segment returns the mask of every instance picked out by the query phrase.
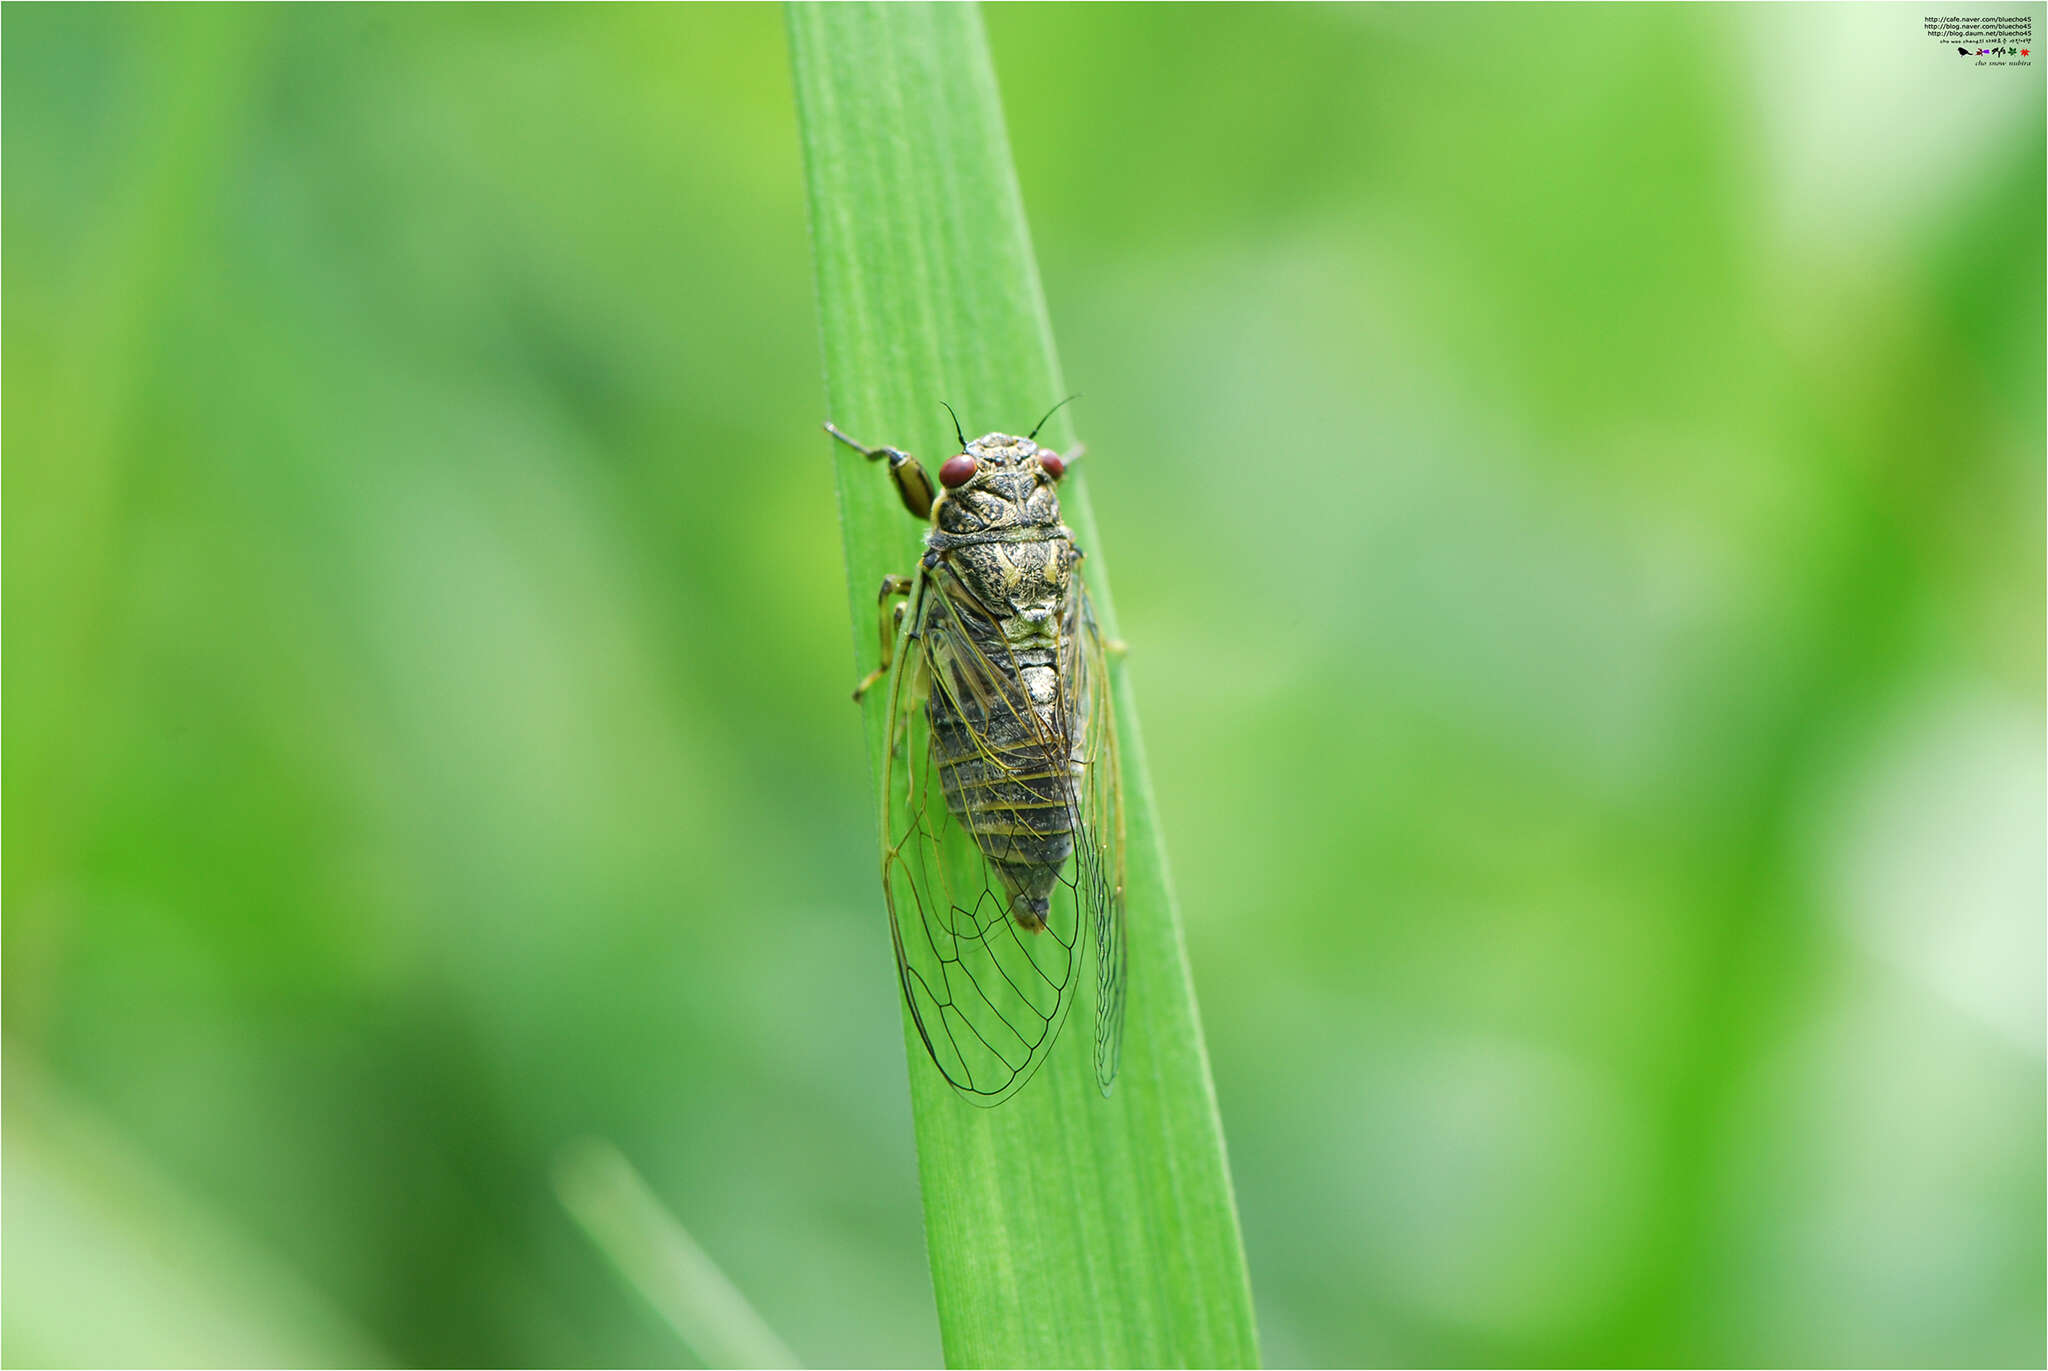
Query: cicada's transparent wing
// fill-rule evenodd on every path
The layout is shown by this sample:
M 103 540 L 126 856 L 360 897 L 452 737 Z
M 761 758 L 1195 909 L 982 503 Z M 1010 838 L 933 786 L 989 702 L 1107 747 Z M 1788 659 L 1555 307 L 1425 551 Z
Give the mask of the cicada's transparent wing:
M 992 659 L 978 643 L 996 641 L 971 595 L 943 564 L 922 574 L 908 613 L 890 688 L 884 792 L 883 878 L 903 992 L 921 1038 L 938 1069 L 963 1097 L 982 1107 L 999 1104 L 1027 1082 L 1048 1055 L 1071 1006 L 1086 951 L 1083 939 L 1096 935 L 1098 901 L 1090 897 L 1101 860 L 1078 835 L 1073 854 L 1033 866 L 1034 839 L 1078 810 L 1073 761 L 1074 722 L 1059 704 L 1049 725 L 1033 707 L 1016 661 Z M 1027 931 L 1013 915 L 1019 883 L 1044 887 L 1043 927 Z M 962 820 L 966 812 L 1008 870 L 998 870 Z
M 1105 645 L 1086 590 L 1077 577 L 1063 638 L 1062 680 L 1071 696 L 1074 715 L 1079 722 L 1073 744 L 1075 784 L 1077 888 L 1095 940 L 1095 1064 L 1098 1083 L 1105 1096 L 1110 1092 L 1119 1068 L 1125 1006 L 1127 959 L 1125 935 L 1124 815 L 1119 754 Z

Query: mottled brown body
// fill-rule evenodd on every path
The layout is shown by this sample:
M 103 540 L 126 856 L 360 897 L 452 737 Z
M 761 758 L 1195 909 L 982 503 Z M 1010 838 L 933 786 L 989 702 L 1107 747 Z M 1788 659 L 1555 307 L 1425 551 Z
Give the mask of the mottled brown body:
M 948 593 L 966 636 L 989 662 L 1010 670 L 1014 687 L 993 695 L 965 688 L 932 689 L 926 702 L 948 806 L 1011 891 L 1011 914 L 1025 929 L 1042 929 L 1051 887 L 1073 849 L 1075 764 L 1056 775 L 1046 765 L 1048 739 L 1072 753 L 1085 713 L 1064 697 L 1060 670 L 1065 637 L 1073 628 L 1074 569 L 1081 556 L 1062 523 L 1052 479 L 1040 466 L 1034 441 L 993 433 L 966 446 L 977 467 L 969 483 L 938 496 L 925 565 L 937 576 L 954 578 L 959 594 Z
M 878 597 L 879 663 L 853 691 L 856 700 L 888 680 L 882 784 L 882 881 L 905 1005 L 936 1068 L 972 1104 L 994 1106 L 1023 1086 L 1051 1051 L 1091 956 L 1095 970 L 1095 1073 L 1105 1094 L 1118 1074 L 1126 974 L 1122 798 L 1106 645 L 1078 567 L 1083 557 L 1063 523 L 1055 488 L 1081 449 L 1064 458 L 1027 437 L 985 434 L 939 464 L 936 484 L 916 459 L 895 447 L 868 447 L 827 424 L 827 431 L 871 462 L 885 462 L 905 510 L 928 525 L 916 573 L 883 577 Z

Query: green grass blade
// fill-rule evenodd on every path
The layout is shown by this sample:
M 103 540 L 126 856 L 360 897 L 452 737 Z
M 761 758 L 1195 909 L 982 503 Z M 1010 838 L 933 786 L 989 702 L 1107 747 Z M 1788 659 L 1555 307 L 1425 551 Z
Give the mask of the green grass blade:
M 931 1270 L 950 1365 L 1252 1365 L 1257 1354 L 1249 1290 L 1215 1100 L 1152 803 L 1127 670 L 1114 668 L 1128 811 L 1131 993 L 1121 1079 L 1106 1101 L 1093 1082 L 1086 1000 L 1038 1078 L 1002 1107 L 982 1111 L 957 1099 L 928 1061 L 905 1017 Z M 830 417 L 856 436 L 941 460 L 954 444 L 940 400 L 951 401 L 972 431 L 1026 427 L 1067 391 L 1060 377 L 978 11 L 972 5 L 796 4 L 788 10 L 801 132 L 805 147 Z M 819 435 L 816 458 L 836 463 L 858 670 L 877 658 L 875 589 L 885 573 L 911 571 L 921 530 L 902 510 L 883 471 Z M 1108 631 L 1117 632 L 1082 464 L 1062 486 L 1062 506 L 1085 551 L 1088 578 Z M 880 775 L 883 711 L 879 691 L 864 710 L 870 757 Z M 1072 407 L 1053 418 L 1042 438 L 1064 449 L 1075 439 Z M 1144 460 L 1097 449 L 1090 463 Z

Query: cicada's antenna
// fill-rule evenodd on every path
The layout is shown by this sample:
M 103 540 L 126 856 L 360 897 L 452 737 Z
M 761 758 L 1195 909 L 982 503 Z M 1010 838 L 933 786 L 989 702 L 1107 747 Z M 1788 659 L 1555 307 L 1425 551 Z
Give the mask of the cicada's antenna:
M 1027 440 L 1035 440 L 1036 433 L 1041 429 L 1046 421 L 1063 406 L 1075 399 L 1081 398 L 1080 392 L 1067 397 L 1053 406 L 1041 419 L 1027 436 Z
M 960 430 L 960 426 L 957 416 L 950 405 L 941 400 L 942 407 L 946 408 L 953 421 L 960 446 L 963 450 L 967 447 L 966 440 Z

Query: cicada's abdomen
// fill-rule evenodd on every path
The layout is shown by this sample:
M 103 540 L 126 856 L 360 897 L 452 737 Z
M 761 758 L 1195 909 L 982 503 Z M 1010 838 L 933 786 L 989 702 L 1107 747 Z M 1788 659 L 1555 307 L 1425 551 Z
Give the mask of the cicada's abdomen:
M 927 703 L 935 750 L 941 762 L 943 791 L 950 811 L 973 838 L 1010 893 L 1012 915 L 1020 926 L 1033 931 L 1044 928 L 1051 892 L 1074 846 L 1073 787 L 1065 711 L 1061 704 L 1053 650 L 1018 653 L 1017 696 L 989 699 L 935 689 Z M 992 657 L 1007 652 L 997 641 L 984 646 Z M 1015 706 L 1028 698 L 1030 713 Z

